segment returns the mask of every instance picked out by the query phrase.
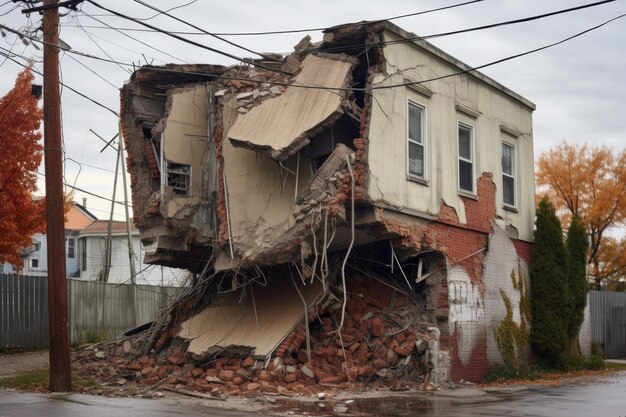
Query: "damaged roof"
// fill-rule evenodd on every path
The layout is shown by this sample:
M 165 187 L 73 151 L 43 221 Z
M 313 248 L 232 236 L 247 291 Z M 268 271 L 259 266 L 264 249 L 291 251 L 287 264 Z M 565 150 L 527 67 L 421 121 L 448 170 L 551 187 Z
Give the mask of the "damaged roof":
M 334 122 L 344 113 L 342 105 L 345 96 L 345 92 L 316 88 L 304 88 L 289 86 L 281 96 L 267 100 L 247 113 L 239 116 L 227 135 L 233 145 L 266 153 L 276 160 L 285 160 L 310 142 L 310 138 L 326 126 Z M 351 78 L 351 71 L 356 62 L 354 58 L 340 55 L 330 56 L 308 55 L 301 64 L 301 70 L 294 79 L 294 84 L 340 89 L 349 85 Z

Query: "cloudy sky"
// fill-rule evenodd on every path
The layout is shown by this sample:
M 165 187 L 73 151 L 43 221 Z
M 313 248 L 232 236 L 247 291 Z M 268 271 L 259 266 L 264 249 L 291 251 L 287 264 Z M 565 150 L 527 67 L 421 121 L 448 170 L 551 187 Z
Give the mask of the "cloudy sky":
M 604 144 L 621 151 L 626 145 L 626 17 L 559 46 L 484 69 L 484 73 L 534 102 L 538 106 L 534 116 L 534 138 L 536 155 L 560 142 Z M 119 111 L 119 89 L 133 70 L 125 64 L 182 62 L 232 64 L 236 61 L 158 33 L 129 30 L 144 28 L 137 24 L 112 15 L 87 2 L 79 6 L 80 10 L 62 17 L 61 37 L 73 50 L 119 61 L 120 65 L 66 53 L 61 59 L 62 79 L 66 84 L 114 110 Z M 376 20 L 456 4 L 463 0 L 337 1 L 318 0 L 314 2 L 240 0 L 236 2 L 219 2 L 180 0 L 146 0 L 162 10 L 190 3 L 170 13 L 213 33 L 231 33 L 316 28 L 364 20 Z M 596 7 L 530 22 L 434 39 L 432 43 L 473 67 L 558 41 L 626 13 L 626 0 L 617 1 Z M 99 153 L 104 143 L 88 130 L 92 129 L 105 138 L 111 138 L 117 131 L 117 119 L 113 114 L 65 89 L 62 94 L 66 182 L 103 197 L 111 198 L 116 153 L 109 149 Z M 420 35 L 429 35 L 531 16 L 585 4 L 593 1 L 485 0 L 445 11 L 394 20 L 400 27 Z M 97 0 L 104 6 L 136 18 L 168 31 L 194 31 L 189 27 L 166 16 L 155 16 L 155 12 L 134 0 Z M 288 52 L 306 33 L 259 36 L 223 36 L 256 51 Z M 39 27 L 42 18 L 37 14 L 27 17 L 10 1 L 0 1 L 0 24 L 25 32 Z M 12 33 L 0 39 L 0 47 L 35 60 L 35 67 L 41 70 L 41 52 Z M 4 95 L 11 87 L 21 67 L 0 55 L 0 94 Z M 107 218 L 110 202 L 77 191 L 76 202 L 86 196 L 88 208 L 99 218 Z M 238 56 L 251 55 L 206 35 L 185 35 L 185 37 Z M 321 31 L 309 32 L 314 41 L 321 39 Z M 123 210 L 120 205 L 116 210 L 116 219 L 123 219 Z

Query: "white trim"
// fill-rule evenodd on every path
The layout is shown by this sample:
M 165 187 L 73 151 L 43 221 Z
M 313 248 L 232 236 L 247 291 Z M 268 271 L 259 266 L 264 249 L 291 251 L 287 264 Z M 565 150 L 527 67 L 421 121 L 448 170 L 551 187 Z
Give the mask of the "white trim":
M 503 177 L 505 176 L 509 177 L 513 179 L 513 196 L 514 204 L 511 204 L 504 202 L 504 183 L 503 178 L 501 178 L 502 184 L 502 193 L 503 205 L 506 207 L 515 209 L 517 208 L 518 194 L 517 177 L 518 179 L 517 170 L 517 154 L 516 145 L 503 139 L 502 138 L 501 158 L 504 146 L 509 146 L 512 150 L 512 160 L 511 162 L 512 166 L 511 168 L 512 174 L 505 174 L 501 163 L 501 172 Z
M 455 109 L 459 112 L 471 118 L 476 119 L 482 114 L 481 112 L 459 103 L 455 103 Z
M 502 124 L 501 123 L 500 128 L 501 132 L 503 132 L 515 138 L 522 136 L 522 133 L 513 127 Z
M 428 140 L 427 135 L 427 109 L 425 105 L 408 97 L 406 104 L 405 143 L 405 148 L 406 152 L 405 156 L 406 166 L 406 171 L 407 179 L 415 181 L 422 184 L 427 185 L 428 177 L 428 170 L 429 166 L 428 161 L 428 149 L 427 144 Z M 423 175 L 421 176 L 411 173 L 409 165 L 409 143 L 411 142 L 417 144 L 423 147 Z M 421 126 L 422 134 L 422 144 L 409 138 L 410 111 L 409 113 L 410 104 L 422 110 Z
M 476 164 L 475 141 L 474 126 L 460 120 L 457 120 L 456 150 L 457 150 L 456 156 L 457 188 L 459 194 L 468 194 L 474 197 L 477 193 L 476 186 Z M 470 145 L 471 159 L 462 158 L 460 155 L 459 142 L 459 128 L 462 126 L 470 130 Z M 460 187 L 460 176 L 459 161 L 462 161 L 471 163 L 472 169 L 472 179 L 471 177 L 472 190 L 465 190 Z
M 410 84 L 406 86 L 406 87 L 419 94 L 425 97 L 425 98 L 429 98 L 434 94 L 433 91 L 428 88 L 422 84 Z M 420 81 L 416 81 L 405 78 L 404 81 L 405 84 L 412 83 L 416 83 Z

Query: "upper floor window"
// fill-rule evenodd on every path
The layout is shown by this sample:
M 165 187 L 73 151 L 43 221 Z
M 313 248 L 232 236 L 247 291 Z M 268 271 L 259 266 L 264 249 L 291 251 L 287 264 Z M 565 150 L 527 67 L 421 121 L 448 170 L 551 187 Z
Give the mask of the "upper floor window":
M 71 259 L 75 258 L 75 245 L 76 241 L 74 238 L 70 238 L 68 239 L 67 252 L 67 257 Z
M 462 191 L 473 194 L 475 193 L 474 184 L 474 147 L 473 128 L 470 126 L 462 123 L 458 123 L 458 182 L 459 190 Z
M 424 121 L 425 109 L 414 103 L 409 101 L 408 106 L 408 174 L 421 179 L 425 179 L 425 136 Z
M 503 200 L 504 204 L 512 207 L 516 205 L 515 196 L 515 146 L 503 142 L 502 147 L 502 172 L 503 194 Z
M 173 190 L 176 194 L 183 195 L 191 195 L 190 188 L 191 167 L 188 165 L 167 162 L 167 182 L 169 186 L 173 188 Z
M 39 259 L 37 258 L 31 258 L 30 261 L 31 261 L 31 265 L 30 265 L 32 269 L 38 269 L 39 267 Z

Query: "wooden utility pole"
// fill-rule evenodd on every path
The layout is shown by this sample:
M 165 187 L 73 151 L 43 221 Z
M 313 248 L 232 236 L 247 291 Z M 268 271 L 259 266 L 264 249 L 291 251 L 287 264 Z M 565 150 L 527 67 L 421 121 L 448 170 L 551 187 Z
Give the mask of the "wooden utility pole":
M 71 392 L 71 375 L 68 330 L 68 318 L 65 257 L 64 202 L 62 175 L 62 157 L 60 105 L 59 62 L 58 57 L 59 31 L 58 0 L 44 0 L 44 6 L 50 6 L 43 11 L 44 63 L 44 90 L 43 94 L 44 118 L 44 152 L 46 184 L 46 212 L 48 271 L 49 337 L 50 375 L 50 392 Z

